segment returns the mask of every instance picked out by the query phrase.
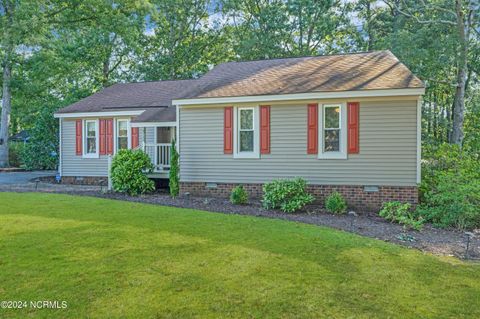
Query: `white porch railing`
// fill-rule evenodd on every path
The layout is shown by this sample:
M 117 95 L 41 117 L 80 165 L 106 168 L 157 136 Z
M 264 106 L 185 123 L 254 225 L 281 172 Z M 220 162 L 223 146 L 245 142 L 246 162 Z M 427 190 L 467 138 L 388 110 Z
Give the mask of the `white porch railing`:
M 154 172 L 160 172 L 169 171 L 170 167 L 171 148 L 171 144 L 169 143 L 153 144 L 143 143 L 141 147 L 144 152 L 149 156 L 154 166 Z

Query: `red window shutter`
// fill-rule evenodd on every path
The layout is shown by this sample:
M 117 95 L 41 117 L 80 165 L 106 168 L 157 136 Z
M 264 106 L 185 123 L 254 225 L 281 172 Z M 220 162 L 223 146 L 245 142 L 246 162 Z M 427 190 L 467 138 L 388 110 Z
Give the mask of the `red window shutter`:
M 107 119 L 105 120 L 106 126 L 105 142 L 106 148 L 106 154 L 113 154 L 113 146 L 114 142 L 113 138 L 113 119 Z
M 261 154 L 270 154 L 270 106 L 260 106 L 260 150 Z
M 355 154 L 359 153 L 359 102 L 347 102 L 348 122 L 348 154 Z
M 137 127 L 132 127 L 131 130 L 131 148 L 133 149 L 138 147 L 139 143 L 139 128 Z
M 307 135 L 307 154 L 318 154 L 318 104 L 309 104 L 308 106 Z
M 100 119 L 99 122 L 99 138 L 100 142 L 99 147 L 99 154 L 102 155 L 106 155 L 106 120 L 104 119 Z
M 224 154 L 232 154 L 233 152 L 233 107 L 225 107 L 224 110 Z
M 76 155 L 82 155 L 82 142 L 83 144 L 82 135 L 82 120 L 76 120 Z

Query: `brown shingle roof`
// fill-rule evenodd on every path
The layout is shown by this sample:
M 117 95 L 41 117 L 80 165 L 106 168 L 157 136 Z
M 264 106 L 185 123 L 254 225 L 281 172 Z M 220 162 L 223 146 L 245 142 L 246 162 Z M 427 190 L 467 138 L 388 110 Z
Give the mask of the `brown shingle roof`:
M 217 66 L 203 76 L 190 91 L 185 94 L 182 98 L 201 98 L 284 94 L 318 92 L 413 88 L 424 88 L 423 82 L 419 79 L 389 51 L 377 51 L 364 53 L 309 57 L 292 58 L 225 63 Z
M 56 112 L 58 113 L 95 112 L 144 108 L 157 107 L 166 107 L 171 106 L 172 99 L 179 96 L 193 84 L 199 80 L 178 80 L 174 81 L 161 81 L 149 82 L 127 83 L 118 83 L 104 89 L 73 104 Z
M 92 112 L 135 109 L 148 109 L 140 116 L 134 121 L 143 122 L 175 120 L 174 108 L 171 108 L 173 99 L 247 96 L 323 92 L 415 88 L 424 88 L 423 82 L 419 79 L 388 50 L 362 53 L 252 61 L 244 62 L 230 62 L 218 65 L 199 79 L 115 84 L 58 111 L 60 113 Z

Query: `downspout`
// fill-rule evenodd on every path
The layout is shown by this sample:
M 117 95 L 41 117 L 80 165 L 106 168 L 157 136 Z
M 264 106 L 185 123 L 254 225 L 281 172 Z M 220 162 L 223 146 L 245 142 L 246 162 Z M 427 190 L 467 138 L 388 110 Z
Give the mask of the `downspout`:
M 176 145 L 178 156 L 178 174 L 179 186 L 181 183 L 181 167 L 180 162 L 181 164 L 180 145 L 180 106 L 178 105 L 176 105 L 176 130 L 175 128 L 176 136 Z
M 417 141 L 416 146 L 417 150 L 416 159 L 416 166 L 417 164 L 416 171 L 416 183 L 419 184 L 421 183 L 421 135 L 422 131 L 421 130 L 422 108 L 422 97 L 420 96 L 417 101 Z

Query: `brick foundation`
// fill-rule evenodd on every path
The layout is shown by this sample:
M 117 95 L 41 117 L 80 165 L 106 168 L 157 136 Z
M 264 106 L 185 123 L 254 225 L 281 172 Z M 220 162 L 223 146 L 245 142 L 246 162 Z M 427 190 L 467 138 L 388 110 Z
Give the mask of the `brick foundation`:
M 347 201 L 350 208 L 361 210 L 374 211 L 378 211 L 383 203 L 389 201 L 393 201 L 408 202 L 415 206 L 418 202 L 418 188 L 415 186 L 378 186 L 378 191 L 367 191 L 364 186 L 344 185 L 308 185 L 307 189 L 309 193 L 315 196 L 317 203 L 323 204 L 325 197 L 335 191 L 341 193 Z M 232 188 L 240 184 L 226 183 L 183 182 L 180 182 L 180 194 L 188 193 L 194 196 L 204 196 L 229 198 Z M 250 198 L 260 199 L 262 195 L 262 184 L 241 184 L 244 188 L 249 194 Z
M 61 184 L 80 185 L 107 185 L 108 181 L 108 177 L 83 176 L 77 176 L 79 177 L 71 176 L 62 176 L 61 180 Z

